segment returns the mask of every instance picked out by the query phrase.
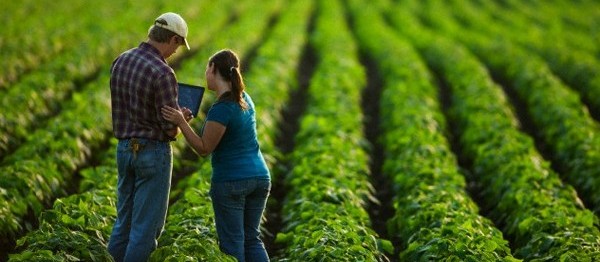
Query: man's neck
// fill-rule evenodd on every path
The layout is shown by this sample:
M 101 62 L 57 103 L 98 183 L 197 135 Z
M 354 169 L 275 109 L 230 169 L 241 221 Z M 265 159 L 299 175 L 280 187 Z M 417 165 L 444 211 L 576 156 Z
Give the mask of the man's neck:
M 163 58 L 166 59 L 166 44 L 164 43 L 160 43 L 156 41 L 149 39 L 146 42 L 157 49 Z

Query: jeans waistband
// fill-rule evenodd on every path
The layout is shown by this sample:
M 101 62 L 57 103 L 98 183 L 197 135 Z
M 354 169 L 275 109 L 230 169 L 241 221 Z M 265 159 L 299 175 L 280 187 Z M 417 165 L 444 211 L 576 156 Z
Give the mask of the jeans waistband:
M 121 146 L 134 149 L 134 151 L 139 151 L 145 149 L 149 149 L 158 147 L 163 146 L 168 146 L 171 144 L 167 141 L 161 141 L 152 139 L 142 138 L 129 138 L 127 139 L 119 139 L 119 146 Z

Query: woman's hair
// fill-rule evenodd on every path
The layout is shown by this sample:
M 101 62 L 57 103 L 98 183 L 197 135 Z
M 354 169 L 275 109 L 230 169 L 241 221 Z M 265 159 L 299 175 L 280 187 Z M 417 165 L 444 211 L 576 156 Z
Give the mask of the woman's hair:
M 224 80 L 231 82 L 232 88 L 231 92 L 227 92 L 220 97 L 219 100 L 229 100 L 235 102 L 240 105 L 243 109 L 247 109 L 248 106 L 242 96 L 245 86 L 240 70 L 240 64 L 239 59 L 236 53 L 228 49 L 223 50 L 219 51 L 209 58 L 209 65 L 214 63 L 214 69 L 217 70 Z

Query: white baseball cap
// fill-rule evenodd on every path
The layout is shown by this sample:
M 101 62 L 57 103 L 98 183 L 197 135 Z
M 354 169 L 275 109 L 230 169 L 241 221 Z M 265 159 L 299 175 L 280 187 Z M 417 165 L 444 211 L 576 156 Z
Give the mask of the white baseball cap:
M 182 37 L 186 46 L 188 50 L 190 49 L 189 45 L 187 41 L 188 28 L 186 23 L 183 18 L 179 15 L 172 12 L 168 12 L 163 14 L 156 18 L 154 25 L 168 30 L 173 32 Z

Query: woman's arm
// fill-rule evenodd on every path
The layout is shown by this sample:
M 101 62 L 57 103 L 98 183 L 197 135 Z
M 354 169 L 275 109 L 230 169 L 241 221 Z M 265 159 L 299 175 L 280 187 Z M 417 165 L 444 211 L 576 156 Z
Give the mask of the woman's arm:
M 200 156 L 205 156 L 213 152 L 225 132 L 226 127 L 220 123 L 213 121 L 207 121 L 204 127 L 202 136 L 198 136 L 195 132 L 186 121 L 183 126 L 180 127 L 185 138 L 188 143 Z
M 210 154 L 215 149 L 225 132 L 226 127 L 220 123 L 213 121 L 207 121 L 203 130 L 202 136 L 198 136 L 189 124 L 184 118 L 182 113 L 179 110 L 166 106 L 161 109 L 163 117 L 168 120 L 176 124 L 180 129 L 189 145 L 200 155 L 204 156 Z

